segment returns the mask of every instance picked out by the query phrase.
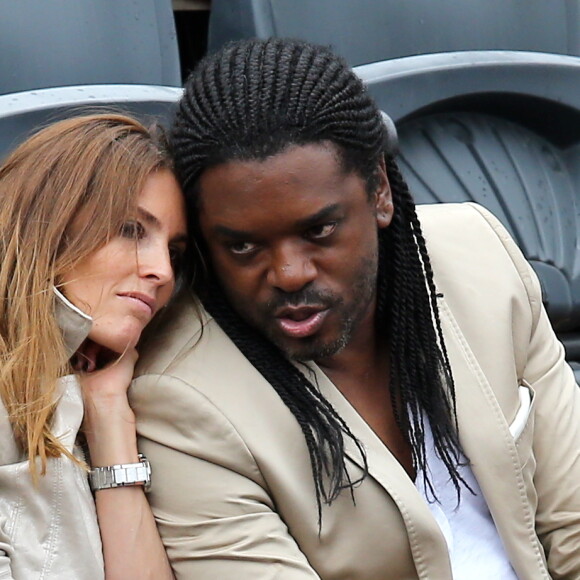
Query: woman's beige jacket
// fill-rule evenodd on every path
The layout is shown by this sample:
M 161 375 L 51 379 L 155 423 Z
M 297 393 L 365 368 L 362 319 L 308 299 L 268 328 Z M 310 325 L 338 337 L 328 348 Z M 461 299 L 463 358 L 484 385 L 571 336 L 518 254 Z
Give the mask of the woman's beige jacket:
M 101 580 L 105 577 L 100 538 L 93 498 L 89 489 L 86 471 L 65 457 L 48 459 L 46 475 L 40 477 L 38 488 L 31 481 L 28 463 L 16 445 L 5 408 L 0 400 L 0 580 Z M 69 451 L 76 451 L 75 440 L 83 418 L 83 402 L 77 377 L 70 375 L 59 379 L 60 395 L 53 422 L 53 431 L 61 440 Z M 57 315 L 70 352 L 74 352 L 87 335 L 91 324 L 90 319 L 57 293 Z
M 177 580 L 307 580 L 450 580 L 451 574 L 446 542 L 430 511 L 404 470 L 327 377 L 313 365 L 318 386 L 367 450 L 370 475 L 351 495 L 345 492 L 330 506 L 324 506 L 320 533 L 309 457 L 299 425 L 268 383 L 254 369 L 210 318 L 205 324 L 202 335 L 193 301 L 179 303 L 141 361 L 140 374 L 132 388 L 132 403 L 137 414 L 141 448 L 153 465 L 151 501 Z M 580 579 L 580 392 L 544 312 L 537 278 L 503 228 L 488 212 L 472 204 L 422 206 L 419 211 L 435 274 L 442 326 L 456 384 L 459 436 L 519 580 Z M 520 407 L 518 388 L 524 384 L 534 395 L 524 429 L 515 441 L 509 429 Z M 347 443 L 348 467 L 353 478 L 360 476 L 359 455 Z

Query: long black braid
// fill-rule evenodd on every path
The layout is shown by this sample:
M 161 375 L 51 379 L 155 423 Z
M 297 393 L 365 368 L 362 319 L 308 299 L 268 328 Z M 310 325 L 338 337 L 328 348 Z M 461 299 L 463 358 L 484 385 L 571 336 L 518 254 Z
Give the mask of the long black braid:
M 205 246 L 197 222 L 199 178 L 205 169 L 231 160 L 263 160 L 292 146 L 327 141 L 338 147 L 344 172 L 355 172 L 365 180 L 369 194 L 376 190 L 379 163 L 384 158 L 395 208 L 391 226 L 379 231 L 379 268 L 377 284 L 377 332 L 389 341 L 391 358 L 391 399 L 397 423 L 411 444 L 414 468 L 421 471 L 433 493 L 426 468 L 424 416 L 430 423 L 437 451 L 448 470 L 459 497 L 462 478 L 457 469 L 462 457 L 457 432 L 454 383 L 439 320 L 436 292 L 429 259 L 413 200 L 393 158 L 385 154 L 385 130 L 379 111 L 362 84 L 345 62 L 327 49 L 298 41 L 271 39 L 266 41 L 252 40 L 230 44 L 215 55 L 204 58 L 189 79 L 173 126 L 171 138 L 177 172 L 189 202 L 193 235 L 199 252 L 191 258 L 198 273 L 204 269 Z M 344 437 L 352 439 L 360 452 L 366 477 L 367 467 L 365 452 L 346 424 L 310 381 L 291 363 L 277 347 L 244 322 L 230 306 L 209 265 L 206 277 L 197 276 L 196 289 L 205 307 L 244 354 L 274 388 L 300 425 L 310 454 L 320 518 L 321 502 L 331 503 L 345 487 L 351 490 L 361 479 L 352 481 L 345 465 Z

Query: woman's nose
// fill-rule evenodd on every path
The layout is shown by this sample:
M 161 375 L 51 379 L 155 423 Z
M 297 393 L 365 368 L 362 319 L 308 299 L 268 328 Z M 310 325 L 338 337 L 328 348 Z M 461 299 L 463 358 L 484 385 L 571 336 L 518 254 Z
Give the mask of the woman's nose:
M 139 276 L 156 280 L 160 286 L 174 282 L 175 274 L 169 248 L 164 245 L 159 244 L 154 247 L 150 247 L 139 252 Z

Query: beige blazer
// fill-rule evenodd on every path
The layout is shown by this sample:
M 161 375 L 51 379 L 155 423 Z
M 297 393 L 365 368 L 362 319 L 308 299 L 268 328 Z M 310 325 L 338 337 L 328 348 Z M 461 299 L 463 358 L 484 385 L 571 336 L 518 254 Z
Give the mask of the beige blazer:
M 320 535 L 309 457 L 300 428 L 277 394 L 205 313 L 202 331 L 194 302 L 187 299 L 177 304 L 144 355 L 132 391 L 132 404 L 137 414 L 141 448 L 153 465 L 153 489 L 149 497 L 178 580 L 230 579 L 355 580 L 420 579 L 443 580 L 452 578 L 444 536 L 416 488 L 394 457 L 325 375 L 313 365 L 320 389 L 367 449 L 370 476 L 351 495 L 346 493 L 324 510 Z M 543 309 L 538 280 L 505 230 L 488 212 L 473 204 L 422 206 L 419 211 L 435 273 L 442 324 L 456 385 L 460 438 L 516 573 L 521 580 L 551 578 L 580 579 L 580 393 Z M 515 441 L 509 429 L 520 407 L 517 387 L 528 384 L 534 397 L 523 431 Z M 354 479 L 361 473 L 357 453 L 347 444 L 348 467 Z

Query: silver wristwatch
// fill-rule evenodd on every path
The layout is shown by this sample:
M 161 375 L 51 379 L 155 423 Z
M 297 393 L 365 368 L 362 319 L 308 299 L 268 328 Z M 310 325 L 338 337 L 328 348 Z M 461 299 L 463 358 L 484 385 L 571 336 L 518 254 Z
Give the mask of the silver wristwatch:
M 139 454 L 139 463 L 121 464 L 92 468 L 89 472 L 89 480 L 90 486 L 93 491 L 127 486 L 142 485 L 147 492 L 151 482 L 151 470 L 150 463 L 144 455 Z

